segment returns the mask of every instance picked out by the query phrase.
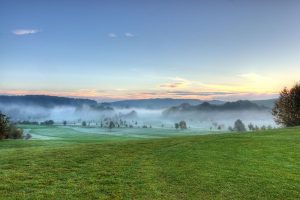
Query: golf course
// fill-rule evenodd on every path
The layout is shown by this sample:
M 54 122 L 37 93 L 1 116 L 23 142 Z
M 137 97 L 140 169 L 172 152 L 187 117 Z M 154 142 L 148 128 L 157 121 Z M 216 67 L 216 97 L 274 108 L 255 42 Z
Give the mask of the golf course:
M 156 128 L 150 129 L 137 129 L 117 131 L 112 131 L 90 128 L 65 127 L 61 126 L 22 125 L 21 128 L 32 135 L 32 140 L 0 140 L 0 199 L 300 199 L 300 128 L 275 129 L 263 131 L 224 133 L 215 132 L 201 133 L 194 131 L 180 131 Z

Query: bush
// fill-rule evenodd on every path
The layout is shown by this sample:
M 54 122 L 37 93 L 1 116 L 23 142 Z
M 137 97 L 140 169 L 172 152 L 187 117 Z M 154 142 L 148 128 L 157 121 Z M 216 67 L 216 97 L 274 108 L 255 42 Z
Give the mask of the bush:
M 24 137 L 24 139 L 26 139 L 27 140 L 32 138 L 31 134 L 27 133 Z
M 0 140 L 5 139 L 18 139 L 23 138 L 23 130 L 18 128 L 14 125 L 9 122 L 9 118 L 5 115 L 1 113 L 0 114 Z
M 10 139 L 18 139 L 23 138 L 23 130 L 19 128 L 18 128 L 14 125 L 10 124 L 9 128 L 9 132 L 7 138 Z
M 287 127 L 296 126 L 300 126 L 300 82 L 293 87 L 289 90 L 285 88 L 281 91 L 279 99 L 275 102 L 275 105 L 272 111 L 272 113 L 275 119 L 276 123 Z

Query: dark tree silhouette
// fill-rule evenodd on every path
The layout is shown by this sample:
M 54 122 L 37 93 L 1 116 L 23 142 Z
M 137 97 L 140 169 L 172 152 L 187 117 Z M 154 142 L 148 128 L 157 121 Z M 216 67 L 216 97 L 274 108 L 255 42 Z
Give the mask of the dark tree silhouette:
M 180 121 L 179 123 L 179 127 L 182 129 L 187 129 L 187 126 L 185 121 Z
M 244 123 L 239 119 L 237 120 L 236 120 L 234 124 L 234 128 L 232 128 L 236 131 L 242 132 L 247 130 L 246 129 Z
M 296 83 L 290 90 L 286 88 L 285 88 L 281 91 L 279 99 L 275 102 L 275 105 L 272 111 L 276 123 L 287 127 L 298 126 L 300 125 L 300 83 Z
M 52 120 L 47 120 L 43 122 L 41 122 L 41 125 L 53 125 L 54 123 L 54 121 Z
M 22 130 L 18 128 L 14 125 L 10 123 L 9 118 L 5 115 L 1 113 L 0 114 L 0 140 L 5 139 L 16 139 L 23 138 L 23 130 Z
M 5 117 L 7 116 L 1 113 L 0 114 L 0 140 L 3 139 L 5 139 L 8 133 L 9 129 L 9 121 L 8 117 Z
M 115 128 L 115 125 L 113 121 L 110 121 L 108 128 L 110 129 Z
M 249 130 L 251 131 L 255 130 L 255 128 L 253 124 L 251 122 L 248 126 Z

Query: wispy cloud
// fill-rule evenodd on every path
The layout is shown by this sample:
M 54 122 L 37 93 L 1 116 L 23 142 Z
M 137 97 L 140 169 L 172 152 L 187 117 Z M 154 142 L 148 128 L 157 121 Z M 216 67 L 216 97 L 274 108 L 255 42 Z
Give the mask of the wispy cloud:
M 235 92 L 228 92 L 206 91 L 193 91 L 183 90 L 173 91 L 151 90 L 142 91 L 140 90 L 110 90 L 84 89 L 75 90 L 67 91 L 31 90 L 0 90 L 0 95 L 27 95 L 29 94 L 42 95 L 63 96 L 79 98 L 87 98 L 104 101 L 111 101 L 127 99 L 136 99 L 159 98 L 177 98 L 196 99 L 209 100 L 213 99 L 226 100 L 233 101 L 231 100 L 246 99 L 263 99 L 274 98 L 279 95 L 276 93 L 261 93 Z
M 161 84 L 160 87 L 165 88 L 179 88 L 185 85 L 184 84 L 183 82 L 176 82 L 174 83 L 169 83 Z
M 230 92 L 202 92 L 186 91 L 169 91 L 168 93 L 170 94 L 182 96 L 207 96 L 224 95 L 231 95 L 236 94 L 238 93 Z
M 242 74 L 237 75 L 241 78 L 246 79 L 250 81 L 254 81 L 267 80 L 270 78 L 266 76 L 265 76 L 255 73 L 246 73 Z
M 170 83 L 165 83 L 158 86 L 161 88 L 172 89 L 179 88 L 183 88 L 190 84 L 190 81 L 187 80 L 182 78 L 177 77 L 173 78 L 175 77 L 171 77 L 167 79 L 169 79 L 175 81 Z
M 108 37 L 112 38 L 116 38 L 117 36 L 118 35 L 114 33 L 110 33 L 109 32 Z
M 127 32 L 123 35 L 125 35 L 125 37 L 132 38 L 130 37 L 135 37 L 135 35 L 129 32 Z
M 13 30 L 12 33 L 19 36 L 24 35 L 35 34 L 41 31 L 37 29 L 15 29 L 17 30 Z

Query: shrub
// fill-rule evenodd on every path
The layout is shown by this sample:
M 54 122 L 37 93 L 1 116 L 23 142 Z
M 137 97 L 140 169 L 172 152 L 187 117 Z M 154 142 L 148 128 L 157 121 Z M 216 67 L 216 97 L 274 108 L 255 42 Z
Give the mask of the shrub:
M 10 124 L 9 128 L 9 132 L 7 138 L 10 139 L 18 139 L 23 138 L 23 130 L 19 128 L 18 129 L 15 125 L 11 124 Z
M 9 118 L 5 115 L 1 113 L 0 114 L 0 140 L 3 139 L 18 139 L 23 138 L 23 130 L 18 128 L 14 125 L 9 122 Z
M 27 133 L 24 137 L 24 139 L 26 139 L 27 140 L 32 138 L 31 134 Z

